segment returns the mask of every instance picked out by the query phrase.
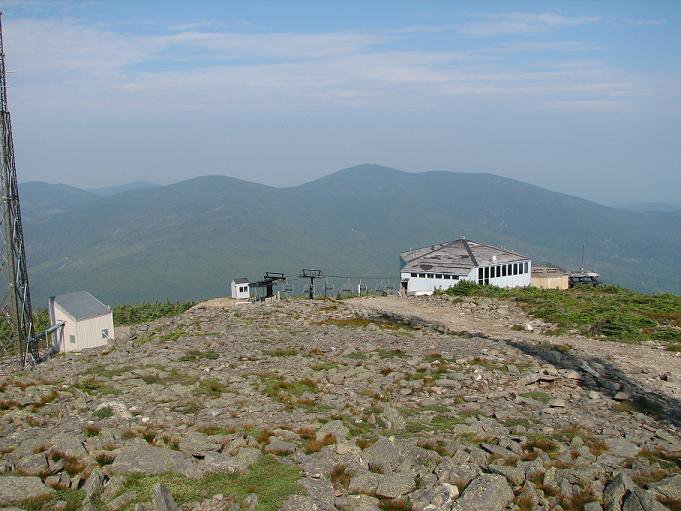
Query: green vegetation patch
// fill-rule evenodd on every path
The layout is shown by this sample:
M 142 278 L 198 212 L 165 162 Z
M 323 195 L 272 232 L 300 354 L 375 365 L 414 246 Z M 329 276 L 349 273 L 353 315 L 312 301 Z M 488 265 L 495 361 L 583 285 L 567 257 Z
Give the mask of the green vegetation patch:
M 555 333 L 562 334 L 574 328 L 585 335 L 613 340 L 636 342 L 647 340 L 656 340 L 664 342 L 681 342 L 681 296 L 666 293 L 649 295 L 611 285 L 593 286 L 578 286 L 569 290 L 548 290 L 529 287 L 508 289 L 491 286 L 481 286 L 465 280 L 441 293 L 450 296 L 470 296 L 491 298 L 514 299 L 532 315 L 556 325 Z
M 124 325 L 149 322 L 164 317 L 172 317 L 181 314 L 198 303 L 193 301 L 173 302 L 168 301 L 166 302 L 157 302 L 113 306 L 114 325 Z
M 295 356 L 299 354 L 298 350 L 294 348 L 285 348 L 283 349 L 279 349 L 263 350 L 263 354 L 270 356 L 277 357 L 284 357 Z
M 170 473 L 152 476 L 133 476 L 127 479 L 124 490 L 136 493 L 137 497 L 136 502 L 148 502 L 153 500 L 153 488 L 158 482 L 168 488 L 178 504 L 204 500 L 218 494 L 231 495 L 242 501 L 250 492 L 258 495 L 257 511 L 277 511 L 289 496 L 304 492 L 297 482 L 300 477 L 300 469 L 280 462 L 270 455 L 264 455 L 244 474 L 209 474 L 198 480 L 191 480 L 178 474 Z
M 59 509 L 65 511 L 76 511 L 81 509 L 85 494 L 84 490 L 58 490 L 47 498 L 39 498 L 29 499 L 21 503 L 21 509 L 28 511 L 40 511 L 44 509 Z M 60 502 L 59 507 L 56 505 Z
M 108 395 L 116 395 L 120 393 L 119 390 L 108 384 L 100 381 L 93 376 L 82 379 L 72 386 L 87 394 L 95 396 Z
M 111 417 L 115 414 L 110 406 L 107 406 L 95 411 L 93 414 L 93 416 L 101 420 Z
M 221 396 L 225 392 L 228 390 L 228 386 L 217 379 L 213 378 L 207 378 L 200 381 L 198 387 L 194 393 L 197 395 L 203 395 L 216 398 Z
M 523 397 L 532 399 L 546 404 L 550 401 L 551 397 L 550 395 L 542 391 L 530 391 L 530 392 L 519 394 Z
M 183 355 L 180 359 L 180 361 L 185 362 L 194 362 L 201 359 L 215 360 L 219 358 L 219 354 L 214 351 L 210 351 L 190 350 Z

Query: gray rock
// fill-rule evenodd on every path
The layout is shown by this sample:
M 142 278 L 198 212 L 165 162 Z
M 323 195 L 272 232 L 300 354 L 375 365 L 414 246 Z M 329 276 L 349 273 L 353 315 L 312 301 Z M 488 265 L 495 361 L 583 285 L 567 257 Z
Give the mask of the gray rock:
M 177 511 L 178 507 L 172 495 L 168 489 L 168 488 L 159 483 L 154 486 L 153 491 L 154 495 L 153 497 L 153 501 L 156 511 Z
M 167 472 L 175 472 L 194 479 L 201 477 L 201 472 L 192 458 L 181 452 L 151 446 L 143 440 L 137 439 L 121 449 L 113 464 L 106 467 L 111 475 L 122 475 L 133 474 L 152 475 Z
M 86 499 L 90 499 L 93 495 L 101 489 L 104 481 L 102 472 L 100 468 L 95 468 L 91 473 L 82 488 L 85 493 Z
M 648 492 L 639 488 L 636 488 L 625 496 L 622 506 L 622 511 L 668 511 L 668 508 L 660 503 Z
M 343 511 L 380 511 L 380 501 L 376 498 L 365 495 L 351 495 L 335 499 L 335 507 Z
M 487 471 L 491 473 L 503 475 L 508 480 L 511 485 L 515 486 L 519 486 L 523 484 L 525 480 L 525 472 L 522 468 L 510 466 L 502 465 L 491 465 L 486 468 Z
M 317 432 L 316 435 L 316 440 L 323 440 L 327 434 L 331 434 L 335 436 L 336 439 L 344 439 L 348 437 L 349 433 L 349 429 L 345 426 L 341 420 L 333 420 L 323 425 Z
M 40 476 L 47 471 L 48 465 L 46 457 L 42 454 L 35 454 L 18 460 L 15 466 L 15 470 L 22 475 L 33 476 Z
M 467 486 L 458 502 L 463 510 L 468 511 L 502 511 L 514 498 L 513 492 L 505 477 L 497 474 L 484 474 L 479 476 L 475 479 Z
M 393 443 L 385 438 L 381 437 L 378 441 L 368 448 L 363 451 L 364 457 L 367 460 L 369 467 L 381 473 L 388 473 L 398 466 L 400 458 L 398 450 Z
M 123 490 L 125 481 L 125 477 L 121 476 L 113 476 L 108 482 L 105 486 L 101 494 L 101 500 L 104 502 L 111 500 Z
M 54 493 L 54 489 L 46 487 L 39 478 L 31 476 L 26 477 L 8 476 L 2 476 L 0 479 L 0 505 L 6 506 L 9 505 L 19 504 L 28 499 L 38 499 L 48 497 Z
M 368 471 L 357 474 L 351 478 L 348 491 L 353 494 L 358 494 L 375 495 L 379 481 L 378 475 Z
M 407 472 L 400 472 L 396 473 L 391 473 L 380 475 L 378 481 L 378 485 L 376 491 L 376 495 L 380 497 L 391 498 L 396 498 L 411 492 L 416 489 L 415 474 Z
M 603 507 L 605 511 L 620 511 L 623 498 L 627 491 L 635 486 L 630 477 L 622 473 L 620 473 L 613 479 L 609 481 L 605 486 L 603 494 Z
M 311 498 L 307 496 L 297 495 L 292 495 L 285 501 L 283 505 L 280 509 L 280 511 L 318 511 L 319 509 L 315 502 Z
M 223 472 L 230 473 L 237 473 L 245 471 L 259 459 L 262 454 L 258 449 L 252 448 L 242 448 L 233 456 L 223 453 L 207 453 L 204 459 L 200 464 L 200 468 L 205 471 L 211 473 Z
M 650 484 L 647 487 L 654 489 L 668 498 L 673 499 L 681 500 L 681 474 L 677 474 L 675 475 Z
M 630 457 L 635 457 L 640 452 L 640 448 L 635 444 L 629 441 L 619 437 L 606 437 L 604 440 L 607 447 L 611 454 L 627 458 Z
M 584 505 L 584 511 L 602 511 L 602 508 L 600 503 L 596 502 L 590 502 Z
M 331 482 L 327 479 L 322 479 L 306 478 L 299 481 L 300 486 L 304 488 L 308 496 L 310 496 L 317 505 L 321 511 L 334 511 L 334 507 L 335 491 Z
M 286 455 L 294 453 L 297 449 L 297 445 L 275 438 L 270 441 L 270 443 L 265 447 L 265 451 L 272 454 L 282 455 Z
M 136 499 L 136 495 L 134 492 L 128 491 L 117 497 L 107 503 L 107 508 L 111 511 L 117 511 L 125 508 L 131 504 Z

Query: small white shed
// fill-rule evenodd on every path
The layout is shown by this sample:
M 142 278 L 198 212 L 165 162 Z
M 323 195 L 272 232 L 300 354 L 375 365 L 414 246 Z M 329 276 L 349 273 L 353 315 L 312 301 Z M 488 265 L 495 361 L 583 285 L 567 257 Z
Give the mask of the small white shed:
M 231 283 L 231 294 L 232 298 L 239 300 L 246 299 L 250 299 L 250 293 L 249 280 L 246 278 L 236 278 Z
M 48 307 L 52 327 L 63 321 L 63 328 L 57 329 L 53 337 L 55 351 L 63 352 L 80 351 L 84 349 L 106 345 L 108 340 L 114 338 L 114 329 L 112 309 L 104 304 L 87 291 L 79 291 L 49 298 Z

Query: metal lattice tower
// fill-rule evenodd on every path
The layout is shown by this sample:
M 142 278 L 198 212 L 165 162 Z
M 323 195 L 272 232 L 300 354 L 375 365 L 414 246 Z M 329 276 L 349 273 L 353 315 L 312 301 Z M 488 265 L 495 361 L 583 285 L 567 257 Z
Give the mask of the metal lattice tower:
M 3 248 L 2 258 L 0 262 L 0 272 L 7 286 L 0 305 L 4 317 L 7 321 L 7 328 L 0 328 L 0 354 L 14 351 L 18 357 L 21 368 L 38 359 L 37 346 L 32 311 L 19 200 L 10 114 L 8 110 L 7 93 L 7 85 L 1 16 L 0 12 L 0 143 L 2 143 L 0 161 L 0 192 L 2 196 L 2 214 L 0 230 L 2 236 Z

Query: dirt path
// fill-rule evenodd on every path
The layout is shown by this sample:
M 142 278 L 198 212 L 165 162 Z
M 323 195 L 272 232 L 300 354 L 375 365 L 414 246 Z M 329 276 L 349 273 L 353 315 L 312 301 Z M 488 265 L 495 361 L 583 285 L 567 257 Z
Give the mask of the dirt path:
M 575 354 L 607 360 L 616 365 L 620 370 L 629 375 L 639 375 L 638 379 L 659 381 L 659 375 L 666 372 L 672 373 L 676 378 L 681 378 L 681 354 L 666 351 L 658 346 L 639 345 L 595 340 L 578 335 L 562 336 L 544 335 L 539 333 L 544 325 L 539 321 L 533 320 L 522 310 L 511 302 L 507 301 L 485 299 L 465 300 L 459 303 L 445 298 L 431 297 L 411 297 L 388 296 L 382 297 L 357 298 L 350 301 L 353 305 L 368 309 L 419 318 L 424 321 L 441 325 L 453 331 L 480 332 L 493 339 L 537 343 L 566 344 L 573 347 Z M 525 326 L 526 322 L 536 326 L 536 332 L 520 331 L 511 329 L 515 325 Z M 681 388 L 676 388 L 675 396 L 681 395 Z

